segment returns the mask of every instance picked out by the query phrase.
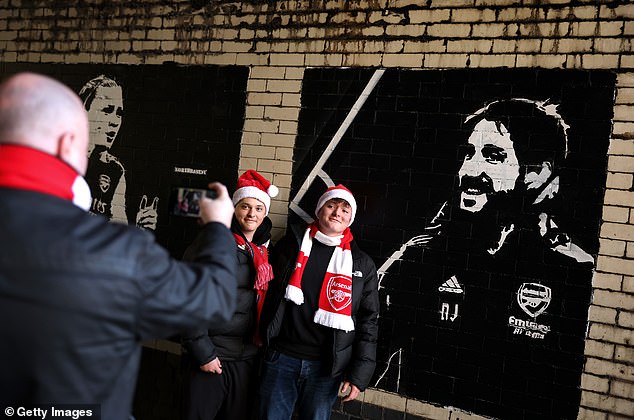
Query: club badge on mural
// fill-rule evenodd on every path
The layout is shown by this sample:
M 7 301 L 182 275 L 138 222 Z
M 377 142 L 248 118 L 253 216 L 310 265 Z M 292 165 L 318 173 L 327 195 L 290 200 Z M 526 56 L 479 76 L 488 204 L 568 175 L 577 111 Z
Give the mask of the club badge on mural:
M 519 289 L 517 293 L 517 301 L 521 309 L 531 317 L 535 318 L 541 314 L 549 306 L 551 299 L 551 290 L 549 287 L 535 283 L 524 283 Z
M 99 183 L 99 187 L 101 191 L 105 193 L 106 192 L 110 189 L 111 181 L 110 177 L 109 176 L 105 174 L 101 174 L 98 179 Z
M 513 334 L 517 335 L 519 334 L 538 339 L 543 339 L 550 330 L 549 326 L 537 323 L 535 319 L 547 309 L 551 301 L 551 288 L 537 283 L 523 283 L 518 290 L 516 296 L 517 303 L 522 310 L 532 318 L 532 320 L 524 320 L 513 316 L 509 317 L 509 326 L 513 328 Z
M 344 276 L 332 276 L 328 282 L 327 287 L 327 296 L 330 306 L 337 312 L 342 310 L 351 304 L 352 298 L 352 283 L 351 278 Z

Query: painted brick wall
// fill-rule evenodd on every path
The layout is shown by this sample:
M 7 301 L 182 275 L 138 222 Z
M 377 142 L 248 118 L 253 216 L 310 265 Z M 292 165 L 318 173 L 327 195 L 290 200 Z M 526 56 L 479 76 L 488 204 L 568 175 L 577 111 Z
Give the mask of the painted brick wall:
M 634 139 L 634 57 L 631 44 L 634 33 L 634 4 L 628 1 L 562 0 L 484 0 L 296 1 L 152 1 L 134 2 L 112 1 L 46 1 L 6 0 L 0 2 L 0 59 L 3 64 L 22 63 L 37 65 L 82 64 L 162 65 L 168 61 L 184 65 L 245 66 L 249 68 L 238 171 L 254 167 L 272 178 L 282 190 L 271 210 L 277 237 L 284 231 L 294 178 L 293 165 L 305 69 L 312 67 L 334 68 L 341 67 L 420 69 L 428 70 L 517 68 L 522 69 L 603 70 L 616 75 L 616 89 L 599 234 L 599 247 L 592 281 L 593 298 L 589 313 L 579 419 L 630 418 L 634 413 L 634 270 L 633 209 Z M 392 419 L 392 411 L 430 418 L 476 418 L 455 409 L 440 407 L 403 396 L 370 389 L 362 396 L 361 405 L 376 406 L 365 410 L 353 408 L 341 418 L 370 417 L 370 412 Z
M 413 70 L 324 69 L 306 69 L 296 149 L 291 211 L 301 215 L 297 207 L 311 213 L 328 177 L 351 188 L 362 210 L 351 227 L 360 246 L 374 258 L 381 276 L 378 365 L 372 384 L 378 389 L 498 418 L 573 418 L 578 410 L 586 323 L 591 297 L 592 266 L 599 246 L 598 233 L 606 171 L 615 77 L 611 72 L 595 71 L 507 69 Z M 516 115 L 523 123 L 506 122 L 515 145 L 498 158 L 480 145 L 483 126 L 468 122 L 486 103 L 490 108 L 502 100 L 505 115 Z M 512 191 L 495 195 L 495 182 L 506 183 L 505 168 L 526 172 L 525 179 L 547 161 L 558 189 L 542 201 L 536 198 L 549 182 L 523 189 L 520 175 Z M 537 219 L 554 221 L 559 239 L 566 235 L 566 251 L 554 249 L 545 225 L 536 233 Z M 570 126 L 565 130 L 547 119 L 548 105 L 531 102 L 546 100 L 552 105 L 552 114 Z M 489 201 L 477 209 L 472 191 L 491 191 Z M 353 113 L 362 92 L 371 92 L 358 113 Z M 499 240 L 501 229 L 507 230 L 504 240 Z M 319 173 L 311 184 L 304 182 Z
M 248 69 L 244 66 L 181 66 L 173 64 L 154 65 L 0 63 L 1 76 L 25 70 L 51 75 L 65 83 L 84 99 L 90 124 L 90 141 L 87 180 L 92 192 L 93 200 L 90 212 L 107 216 L 110 220 L 137 226 L 153 232 L 158 242 L 166 248 L 179 259 L 199 229 L 195 218 L 174 215 L 178 188 L 204 188 L 213 180 L 219 180 L 233 190 L 236 180 L 244 115 Z

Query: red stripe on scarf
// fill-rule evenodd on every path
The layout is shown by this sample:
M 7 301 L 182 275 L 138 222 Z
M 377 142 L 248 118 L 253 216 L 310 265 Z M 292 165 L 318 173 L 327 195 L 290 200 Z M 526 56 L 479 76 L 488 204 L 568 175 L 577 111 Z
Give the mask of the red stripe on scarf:
M 273 271 L 268 259 L 268 249 L 264 246 L 260 246 L 248 241 L 242 236 L 235 233 L 233 235 L 237 246 L 243 246 L 249 250 L 249 254 L 252 258 L 253 263 L 256 273 L 255 272 L 254 288 L 257 294 L 256 315 L 256 323 L 254 337 L 254 341 L 256 345 L 261 346 L 262 342 L 259 331 L 259 326 L 262 309 L 268 286 L 269 281 L 273 278 Z
M 68 200 L 72 201 L 74 197 L 72 187 L 78 175 L 74 169 L 54 156 L 42 151 L 28 147 L 3 143 L 0 147 L 0 186 L 38 192 L 56 196 Z

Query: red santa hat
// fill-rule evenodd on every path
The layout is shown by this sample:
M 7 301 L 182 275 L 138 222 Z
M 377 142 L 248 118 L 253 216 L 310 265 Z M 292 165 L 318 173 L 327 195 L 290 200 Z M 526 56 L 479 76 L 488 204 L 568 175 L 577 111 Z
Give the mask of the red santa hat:
M 317 203 L 315 211 L 316 216 L 319 211 L 326 202 L 331 199 L 338 198 L 342 199 L 348 202 L 351 207 L 351 213 L 350 226 L 354 220 L 356 214 L 357 206 L 356 200 L 350 190 L 340 184 L 329 188 L 322 194 Z
M 239 177 L 236 190 L 233 195 L 232 199 L 234 206 L 243 198 L 254 198 L 260 201 L 265 205 L 267 216 L 269 212 L 271 197 L 276 197 L 280 190 L 255 170 L 248 170 Z

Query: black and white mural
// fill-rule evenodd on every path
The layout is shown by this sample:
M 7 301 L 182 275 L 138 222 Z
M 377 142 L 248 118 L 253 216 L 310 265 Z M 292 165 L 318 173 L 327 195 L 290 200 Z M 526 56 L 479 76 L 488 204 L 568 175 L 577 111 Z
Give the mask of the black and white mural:
M 104 75 L 99 75 L 86 83 L 79 92 L 88 113 L 90 128 L 90 140 L 88 154 L 89 162 L 86 178 L 91 188 L 92 196 L 92 205 L 90 211 L 95 214 L 104 215 L 113 221 L 128 223 L 126 212 L 125 193 L 126 186 L 125 175 L 125 169 L 119 159 L 109 152 L 119 131 L 124 113 L 122 88 L 116 81 Z M 158 197 L 154 197 L 151 203 L 147 205 L 147 197 L 145 194 L 142 199 L 134 222 L 140 227 L 155 230 L 157 222 Z
M 290 220 L 310 217 L 317 195 L 328 185 L 342 183 L 352 190 L 360 207 L 352 229 L 362 248 L 372 256 L 379 270 L 382 305 L 380 317 L 379 358 L 373 386 L 424 401 L 500 418 L 576 418 L 593 269 L 596 257 L 612 115 L 615 79 L 612 73 L 556 70 L 449 70 L 443 71 L 332 69 L 312 69 L 305 72 L 293 182 Z
M 238 170 L 240 143 L 244 117 L 248 67 L 156 65 L 57 65 L 4 63 L 2 67 L 2 75 L 22 71 L 32 71 L 53 76 L 76 91 L 84 103 L 90 123 L 89 163 L 86 176 L 93 198 L 91 212 L 104 216 L 113 222 L 129 224 L 152 232 L 160 243 L 167 247 L 174 256 L 180 258 L 185 248 L 199 229 L 194 218 L 171 215 L 170 209 L 177 187 L 204 188 L 211 180 L 220 180 L 232 191 Z

